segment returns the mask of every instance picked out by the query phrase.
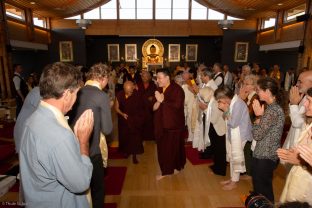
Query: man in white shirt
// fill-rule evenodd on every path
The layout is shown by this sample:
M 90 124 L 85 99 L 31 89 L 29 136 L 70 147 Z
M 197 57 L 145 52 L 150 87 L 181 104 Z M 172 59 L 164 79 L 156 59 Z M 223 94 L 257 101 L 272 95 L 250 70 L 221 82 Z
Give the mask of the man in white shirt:
M 213 71 L 215 74 L 213 78 L 217 86 L 220 87 L 224 86 L 224 76 L 222 70 L 222 65 L 219 63 L 215 63 L 213 67 Z
M 290 104 L 289 105 L 291 124 L 290 130 L 284 143 L 283 148 L 289 149 L 296 145 L 297 143 L 297 139 L 298 139 L 300 135 L 301 128 L 304 123 L 305 115 L 304 117 L 305 111 L 304 103 L 306 99 L 305 95 L 308 89 L 312 87 L 312 71 L 305 71 L 300 74 L 298 78 L 296 86 L 291 87 L 289 97 Z
M 224 77 L 224 85 L 229 87 L 231 90 L 233 87 L 233 76 L 231 72 L 229 70 L 229 66 L 225 64 L 223 67 Z

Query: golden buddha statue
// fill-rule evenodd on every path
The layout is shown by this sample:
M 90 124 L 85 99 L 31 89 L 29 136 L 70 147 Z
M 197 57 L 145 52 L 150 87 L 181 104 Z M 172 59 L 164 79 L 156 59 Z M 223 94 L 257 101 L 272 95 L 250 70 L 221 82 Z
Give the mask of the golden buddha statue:
M 156 52 L 156 48 L 155 45 L 151 45 L 150 50 L 150 52 L 151 53 L 147 54 L 147 62 L 150 63 L 158 63 L 159 61 L 159 56 Z

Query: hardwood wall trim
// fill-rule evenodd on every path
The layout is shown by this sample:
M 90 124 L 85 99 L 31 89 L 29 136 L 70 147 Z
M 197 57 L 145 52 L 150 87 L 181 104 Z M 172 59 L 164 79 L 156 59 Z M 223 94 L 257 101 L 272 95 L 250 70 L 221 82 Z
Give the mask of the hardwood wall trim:
M 205 36 L 218 36 L 223 35 L 223 31 L 219 28 L 216 20 L 202 21 L 195 21 L 162 20 L 117 20 L 92 20 L 92 24 L 86 30 L 86 35 L 109 35 L 132 36 L 190 36 L 194 35 Z M 52 29 L 77 29 L 78 27 L 75 22 L 75 20 L 52 20 L 51 23 Z M 257 25 L 257 20 L 245 20 L 243 21 L 235 21 L 232 29 L 248 29 L 255 30 Z
M 275 36 L 275 32 L 273 29 L 264 31 L 258 33 L 258 44 L 262 45 L 265 44 L 270 44 L 279 42 L 283 42 L 297 40 L 303 40 L 304 32 L 304 24 L 301 22 L 297 22 L 299 23 L 289 24 L 284 25 L 280 28 L 279 29 L 279 36 L 277 39 Z

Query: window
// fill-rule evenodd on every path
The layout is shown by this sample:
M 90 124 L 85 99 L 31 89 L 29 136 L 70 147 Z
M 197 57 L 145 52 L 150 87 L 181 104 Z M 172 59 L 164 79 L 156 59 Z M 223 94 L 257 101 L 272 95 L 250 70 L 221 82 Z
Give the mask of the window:
M 243 20 L 243 19 L 230 16 L 227 16 L 227 20 Z
M 153 0 L 136 0 L 137 2 L 137 19 L 153 19 Z
M 100 19 L 100 12 L 99 8 L 100 7 L 96 8 L 83 14 L 84 19 Z
M 45 18 L 34 13 L 33 14 L 33 23 L 36 27 L 37 26 L 41 27 L 46 28 L 46 18 Z
M 136 19 L 136 15 L 135 10 L 136 1 L 134 0 L 120 0 L 120 9 L 119 7 L 120 13 L 120 19 Z
M 208 15 L 208 19 L 211 20 L 223 20 L 224 18 L 224 14 L 214 10 L 210 9 L 209 8 Z
M 16 19 L 23 20 L 25 20 L 25 14 L 24 10 L 21 9 L 6 3 L 5 2 L 5 7 L 6 15 Z
M 171 14 L 172 2 L 168 0 L 156 0 L 155 16 L 157 16 L 154 18 L 159 19 L 171 19 Z
M 192 6 L 191 15 L 191 19 L 198 20 L 206 20 L 207 18 L 207 14 L 208 8 L 198 3 L 196 2 L 198 1 L 192 0 Z
M 66 18 L 64 19 L 81 19 L 81 15 L 80 14 L 78 15 Z
M 173 0 L 173 6 L 172 15 L 172 19 L 184 19 L 182 20 L 188 19 L 189 7 L 189 1 L 187 0 Z
M 271 27 L 275 26 L 276 18 L 268 18 L 270 19 L 265 19 L 263 22 L 262 29 L 270 28 Z
M 296 17 L 302 15 L 306 14 L 305 13 L 306 8 L 306 4 L 303 4 L 299 6 L 288 10 L 285 12 L 284 21 L 285 22 L 290 22 L 296 20 Z
M 101 19 L 117 19 L 117 9 L 116 0 L 113 0 L 109 1 L 109 2 L 105 4 L 100 7 L 101 11 Z

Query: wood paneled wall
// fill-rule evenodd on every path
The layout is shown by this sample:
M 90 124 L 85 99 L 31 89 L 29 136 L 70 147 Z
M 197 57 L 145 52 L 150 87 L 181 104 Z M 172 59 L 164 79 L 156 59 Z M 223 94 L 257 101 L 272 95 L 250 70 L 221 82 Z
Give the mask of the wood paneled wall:
M 216 36 L 223 35 L 223 31 L 218 27 L 217 21 L 213 20 L 203 21 L 189 21 L 167 20 L 156 20 L 158 21 L 150 20 L 92 20 L 92 24 L 86 30 L 86 35 L 109 35 L 132 36 L 193 36 L 191 35 Z M 70 29 L 78 28 L 74 20 L 52 20 L 51 25 L 52 29 Z M 242 21 L 235 21 L 232 29 L 256 29 L 257 23 L 255 20 L 246 20 Z
M 293 24 L 285 25 L 281 27 L 279 32 L 278 33 L 274 30 L 273 29 L 264 31 L 259 33 L 258 36 L 258 44 L 262 45 L 266 44 L 270 44 L 280 42 L 284 42 L 298 40 L 303 40 L 304 34 L 304 24 L 303 22 L 299 22 Z
M 40 29 L 36 27 L 34 28 L 34 32 L 31 37 L 28 35 L 27 31 L 27 27 L 25 24 L 14 21 L 9 20 L 8 22 L 7 20 L 7 24 L 9 39 L 12 40 L 28 41 L 37 43 L 48 44 L 49 42 L 49 31 L 44 29 Z

